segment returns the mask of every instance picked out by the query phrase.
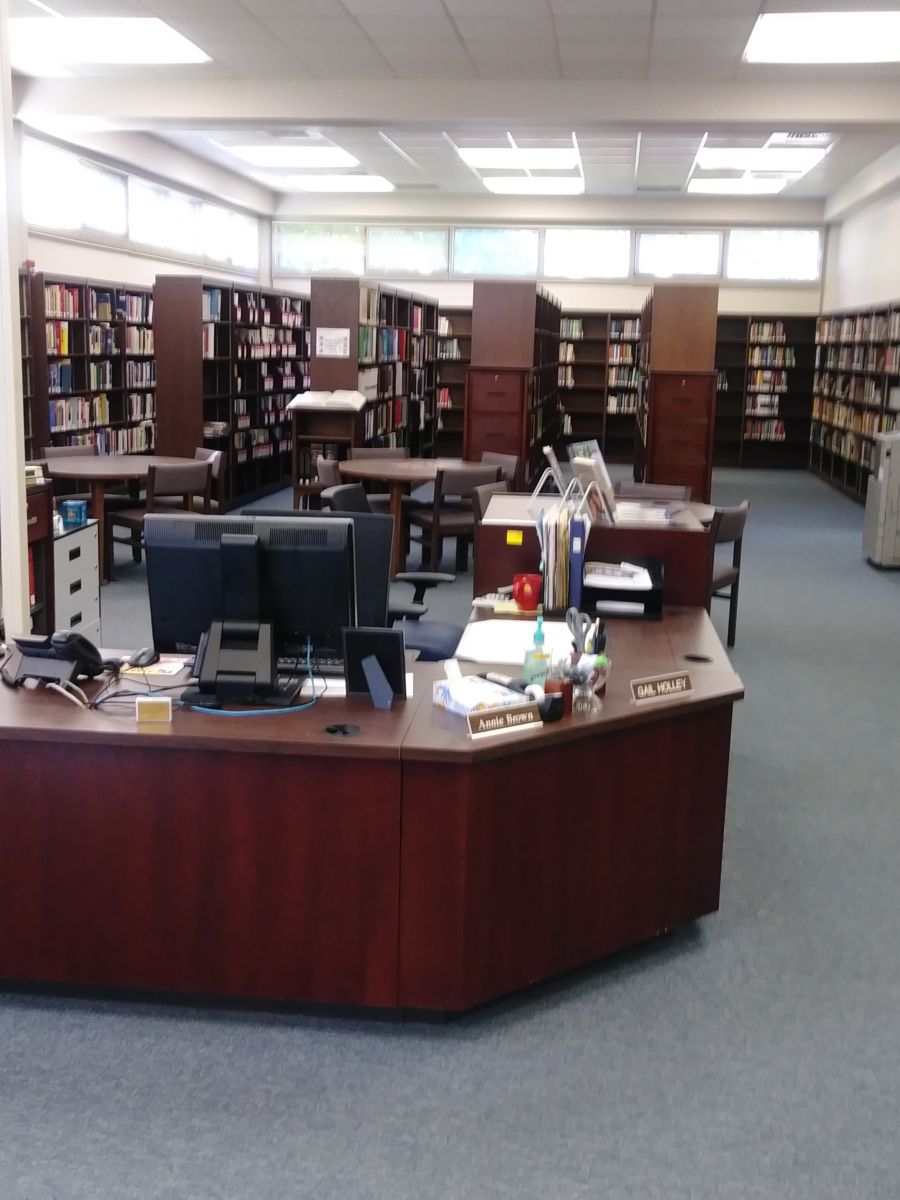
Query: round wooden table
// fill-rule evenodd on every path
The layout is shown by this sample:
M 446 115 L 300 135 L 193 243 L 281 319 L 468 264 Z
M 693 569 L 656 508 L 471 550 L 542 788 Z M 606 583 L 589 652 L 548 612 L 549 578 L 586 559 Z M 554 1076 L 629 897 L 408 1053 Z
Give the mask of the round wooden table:
M 484 469 L 484 464 L 453 458 L 422 459 L 418 458 L 376 458 L 347 459 L 338 464 L 342 477 L 348 480 L 387 483 L 390 495 L 390 510 L 394 520 L 392 551 L 392 576 L 405 568 L 405 552 L 402 533 L 402 499 L 406 487 L 435 481 L 438 471 L 445 470 Z
M 90 492 L 91 516 L 98 520 L 99 562 L 101 580 L 108 578 L 105 559 L 105 514 L 104 497 L 107 487 L 112 483 L 146 481 L 150 466 L 187 465 L 196 462 L 193 458 L 153 455 L 95 455 L 87 454 L 44 459 L 46 473 L 52 479 L 74 480 L 87 484 Z

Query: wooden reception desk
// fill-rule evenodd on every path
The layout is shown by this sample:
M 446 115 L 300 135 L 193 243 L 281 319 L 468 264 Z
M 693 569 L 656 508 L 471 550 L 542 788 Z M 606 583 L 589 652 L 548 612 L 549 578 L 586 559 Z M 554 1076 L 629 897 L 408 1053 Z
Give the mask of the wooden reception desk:
M 455 1013 L 652 937 L 718 909 L 732 706 L 744 693 L 704 610 L 670 611 L 658 624 L 610 622 L 610 650 L 614 667 L 602 713 L 484 742 L 470 742 L 461 719 L 434 709 L 429 691 L 440 666 L 417 667 L 414 698 L 383 714 L 361 698 L 322 700 L 310 711 L 248 720 L 177 711 L 171 726 L 138 727 L 131 716 L 81 710 L 53 693 L 0 690 L 0 912 L 0 977 L 19 982 Z M 693 675 L 694 696 L 639 709 L 630 704 L 629 679 L 687 667 Z M 360 726 L 355 737 L 334 736 L 325 728 L 341 721 Z

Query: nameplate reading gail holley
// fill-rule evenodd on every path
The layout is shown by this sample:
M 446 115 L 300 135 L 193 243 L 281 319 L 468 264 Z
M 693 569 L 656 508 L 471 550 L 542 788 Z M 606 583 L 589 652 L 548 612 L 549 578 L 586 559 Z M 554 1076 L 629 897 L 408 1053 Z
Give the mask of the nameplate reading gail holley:
M 676 672 L 669 674 L 632 680 L 630 685 L 633 702 L 637 704 L 666 699 L 671 699 L 689 696 L 694 690 L 689 672 Z

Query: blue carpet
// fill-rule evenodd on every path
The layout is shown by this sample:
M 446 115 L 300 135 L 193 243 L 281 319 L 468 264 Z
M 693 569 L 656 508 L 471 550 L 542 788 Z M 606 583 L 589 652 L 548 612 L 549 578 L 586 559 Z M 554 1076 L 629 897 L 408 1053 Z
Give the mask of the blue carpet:
M 9 995 L 0 999 L 0 1196 L 28 1200 L 526 1200 L 896 1200 L 900 1193 L 900 937 L 900 767 L 896 748 L 900 615 L 900 574 L 879 573 L 860 560 L 862 510 L 806 474 L 717 472 L 715 501 L 751 500 L 735 661 L 748 690 L 736 711 L 721 913 L 668 939 L 438 1027 Z M 118 583 L 104 590 L 104 624 L 132 606 Z M 727 605 L 713 612 L 724 633 Z

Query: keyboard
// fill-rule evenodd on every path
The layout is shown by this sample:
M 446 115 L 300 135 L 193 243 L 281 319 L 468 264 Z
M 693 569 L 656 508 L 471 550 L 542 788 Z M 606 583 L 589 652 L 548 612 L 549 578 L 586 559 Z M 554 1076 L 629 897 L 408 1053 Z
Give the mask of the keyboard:
M 344 662 L 342 658 L 333 655 L 321 654 L 312 657 L 312 668 L 313 674 L 330 678 L 344 678 Z M 279 677 L 292 676 L 299 678 L 305 677 L 307 673 L 305 652 L 298 657 L 279 657 L 277 664 L 277 670 Z

